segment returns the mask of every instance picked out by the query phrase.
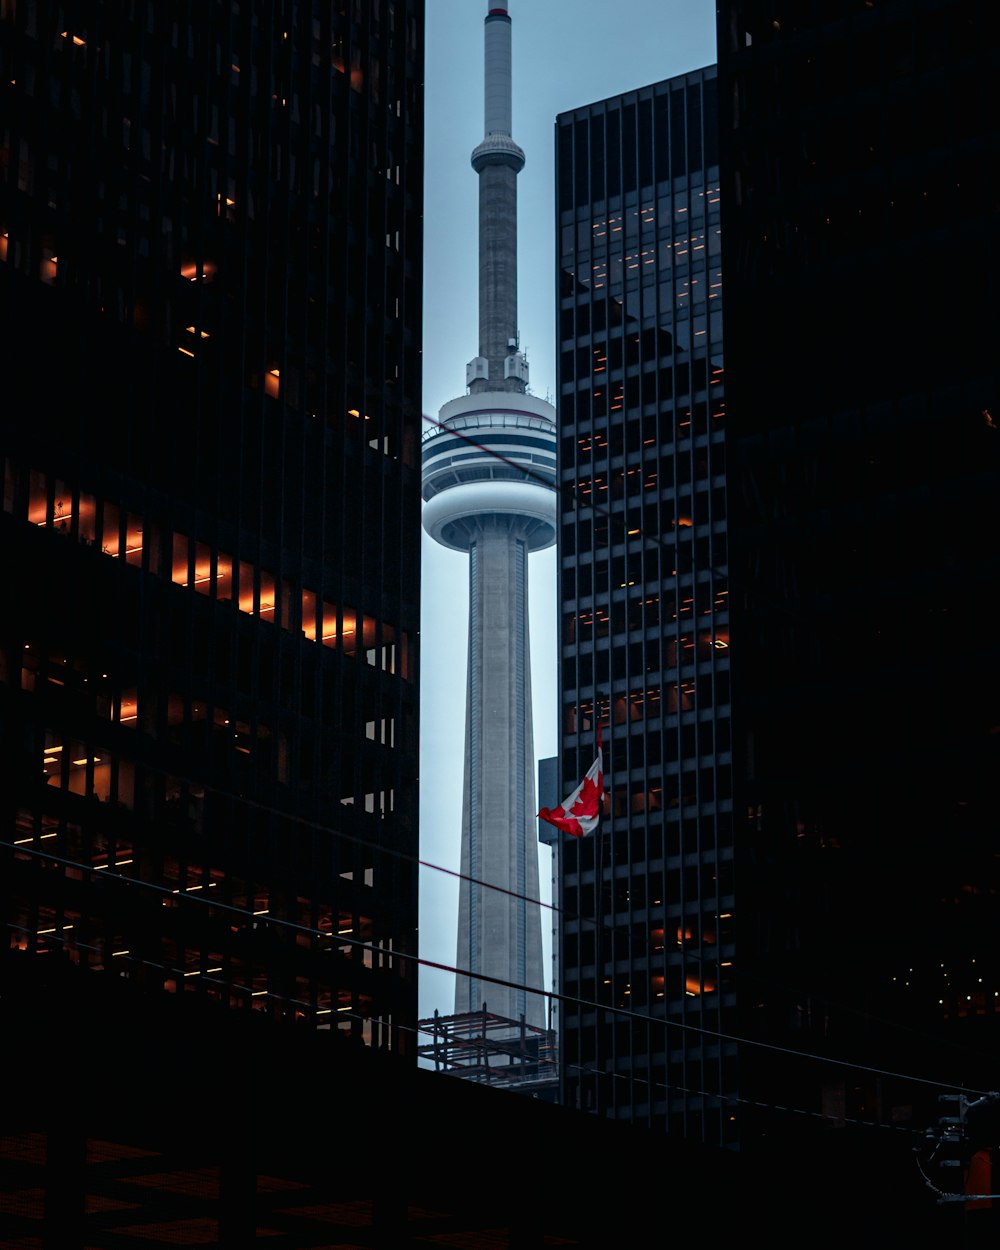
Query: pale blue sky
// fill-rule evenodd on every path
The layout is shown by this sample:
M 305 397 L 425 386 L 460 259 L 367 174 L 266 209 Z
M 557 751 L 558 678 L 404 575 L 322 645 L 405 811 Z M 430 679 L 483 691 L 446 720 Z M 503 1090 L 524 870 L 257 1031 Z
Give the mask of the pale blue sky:
M 519 317 L 521 344 L 529 359 L 532 391 L 543 399 L 555 393 L 554 122 L 558 113 L 715 62 L 715 5 L 701 0 L 509 0 L 513 29 L 513 136 L 528 158 L 519 179 Z M 468 157 L 483 135 L 483 24 L 487 0 L 427 0 L 423 407 L 434 418 L 445 401 L 464 393 L 465 364 L 478 352 L 477 181 Z M 467 558 L 438 546 L 424 535 L 422 565 L 421 858 L 458 871 L 465 717 Z M 530 596 L 535 749 L 539 758 L 557 753 L 556 564 L 553 549 L 532 557 Z M 451 966 L 456 959 L 457 879 L 422 868 L 420 878 L 420 957 Z M 420 1015 L 453 1012 L 454 979 L 448 974 L 421 968 Z M 550 867 L 548 852 L 541 848 L 542 899 L 549 899 Z M 547 942 L 551 922 L 546 911 L 542 928 Z

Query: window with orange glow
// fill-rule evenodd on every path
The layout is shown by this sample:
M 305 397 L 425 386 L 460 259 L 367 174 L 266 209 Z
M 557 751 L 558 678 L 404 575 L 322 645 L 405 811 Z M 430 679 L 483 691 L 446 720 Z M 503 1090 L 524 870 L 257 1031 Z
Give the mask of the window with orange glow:
M 189 582 L 189 541 L 188 536 L 174 532 L 172 540 L 172 551 L 171 578 L 174 583 L 186 587 Z
M 198 541 L 194 542 L 194 572 L 192 586 L 195 591 L 206 596 L 211 594 L 211 550 L 208 544 Z
M 278 579 L 274 573 L 243 560 L 237 562 L 230 553 L 215 550 L 207 543 L 176 531 L 170 534 L 165 555 L 169 556 L 171 582 L 178 585 L 226 601 L 236 598 L 241 611 L 271 622 L 283 629 L 294 629 L 298 613 L 304 637 L 332 648 L 342 646 L 347 655 L 363 656 L 368 664 L 410 681 L 413 670 L 413 638 L 390 623 L 319 598 L 316 592 L 306 587 L 297 592 L 287 579 Z M 32 525 L 53 528 L 86 544 L 99 542 L 103 554 L 116 558 L 124 556 L 127 562 L 157 575 L 161 572 L 161 537 L 158 528 L 136 513 L 123 513 L 114 502 L 100 502 L 84 491 L 75 502 L 72 488 L 62 481 L 53 482 L 40 470 L 28 471 L 27 518 Z M 15 496 L 13 466 L 5 465 L 5 508 L 13 512 Z
M 303 590 L 301 599 L 302 607 L 302 630 L 307 639 L 317 641 L 318 635 L 317 598 L 315 592 L 308 590 Z
M 102 509 L 103 519 L 101 540 L 103 553 L 113 557 L 118 557 L 120 553 L 120 515 L 118 507 L 113 503 L 105 502 Z
M 39 470 L 31 470 L 29 474 L 28 521 L 32 524 L 43 527 L 47 521 L 48 510 L 47 505 L 47 475 Z
M 86 545 L 92 545 L 96 539 L 96 532 L 97 510 L 96 501 L 93 495 L 81 492 L 79 497 L 78 528 L 79 540 Z
M 54 253 L 51 247 L 42 247 L 42 257 L 40 263 L 39 276 L 42 282 L 49 285 L 54 285 L 57 272 L 58 258 Z
M 254 566 L 250 563 L 240 560 L 238 566 L 238 602 L 240 611 L 252 616 L 256 614 L 257 599 L 255 588 Z
M 355 655 L 359 649 L 361 642 L 359 635 L 359 615 L 352 609 L 345 607 L 342 611 L 342 619 L 343 623 L 342 630 L 343 648 L 346 654 Z
M 216 558 L 216 597 L 223 602 L 231 601 L 233 597 L 233 560 L 231 556 L 225 553 L 219 552 Z
M 126 526 L 125 557 L 128 563 L 141 567 L 143 560 L 143 528 L 141 518 L 129 512 L 126 519 Z
M 280 619 L 274 575 L 262 569 L 259 571 L 260 585 L 259 612 L 260 617 L 273 623 L 278 623 Z
M 136 687 L 121 691 L 117 701 L 117 720 L 123 727 L 134 728 L 138 720 L 138 703 Z
M 336 606 L 326 601 L 321 601 L 321 615 L 320 640 L 324 646 L 335 648 L 338 644 L 339 638 L 337 612 Z

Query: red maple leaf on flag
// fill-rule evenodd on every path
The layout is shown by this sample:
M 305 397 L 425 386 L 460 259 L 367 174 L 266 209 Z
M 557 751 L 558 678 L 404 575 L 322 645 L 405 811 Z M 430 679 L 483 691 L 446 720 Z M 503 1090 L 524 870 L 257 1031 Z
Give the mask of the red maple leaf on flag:
M 537 814 L 539 818 L 576 837 L 588 836 L 597 828 L 603 797 L 603 765 L 602 732 L 599 725 L 597 757 L 578 787 L 565 799 L 562 805 L 554 809 L 542 807 Z

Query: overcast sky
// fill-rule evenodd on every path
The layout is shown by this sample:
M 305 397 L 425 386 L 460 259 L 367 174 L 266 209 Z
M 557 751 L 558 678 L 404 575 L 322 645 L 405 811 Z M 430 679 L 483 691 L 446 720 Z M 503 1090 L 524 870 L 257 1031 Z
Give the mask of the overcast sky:
M 528 356 L 532 393 L 555 400 L 554 122 L 558 113 L 715 62 L 715 5 L 701 0 L 510 0 L 513 36 L 513 137 L 526 152 L 526 166 L 518 177 L 519 319 L 521 346 Z M 489 7 L 485 0 L 426 0 L 425 212 L 423 409 L 434 418 L 444 402 L 464 393 L 465 365 L 478 351 L 478 186 L 468 158 L 483 136 L 483 20 Z M 422 558 L 420 843 L 422 859 L 456 872 L 459 867 L 464 743 L 468 605 L 467 558 L 424 537 Z M 529 590 L 535 750 L 539 759 L 557 752 L 557 684 L 555 550 L 532 555 Z M 453 966 L 456 952 L 458 885 L 456 878 L 423 867 L 420 876 L 420 958 Z M 454 977 L 422 967 L 420 979 L 420 1016 L 454 1012 Z M 549 900 L 551 869 L 547 849 L 539 848 L 543 900 Z M 543 914 L 545 966 L 549 970 L 549 912 Z

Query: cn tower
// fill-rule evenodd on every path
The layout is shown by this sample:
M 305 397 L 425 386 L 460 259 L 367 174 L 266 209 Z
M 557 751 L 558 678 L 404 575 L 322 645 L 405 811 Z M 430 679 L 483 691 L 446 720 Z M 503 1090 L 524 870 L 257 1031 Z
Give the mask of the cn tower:
M 539 897 L 528 618 L 528 556 L 553 544 L 556 536 L 556 426 L 553 406 L 527 393 L 528 363 L 520 349 L 517 319 L 517 178 L 526 158 L 511 134 L 511 23 L 507 3 L 491 0 L 485 20 L 485 136 L 470 158 L 479 180 L 479 353 L 466 367 L 466 394 L 445 404 L 422 444 L 423 527 L 442 545 L 469 554 L 469 634 L 460 889 L 455 1014 L 487 1010 L 492 1014 L 545 1027 L 544 997 L 523 987 L 543 988 L 540 907 L 531 901 Z

